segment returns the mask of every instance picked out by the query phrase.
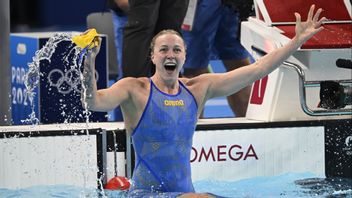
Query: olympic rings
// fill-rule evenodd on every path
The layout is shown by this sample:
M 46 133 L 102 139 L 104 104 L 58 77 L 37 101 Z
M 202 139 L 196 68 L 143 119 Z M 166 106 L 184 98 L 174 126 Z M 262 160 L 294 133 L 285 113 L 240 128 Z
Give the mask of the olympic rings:
M 80 79 L 80 71 L 77 69 L 71 68 L 65 73 L 59 69 L 54 69 L 50 71 L 48 77 L 47 77 L 49 84 L 49 86 L 56 87 L 59 93 L 66 95 L 67 94 L 74 90 L 75 91 L 79 92 L 81 86 L 79 86 L 81 82 Z M 97 72 L 95 72 L 96 80 L 97 82 L 99 76 Z

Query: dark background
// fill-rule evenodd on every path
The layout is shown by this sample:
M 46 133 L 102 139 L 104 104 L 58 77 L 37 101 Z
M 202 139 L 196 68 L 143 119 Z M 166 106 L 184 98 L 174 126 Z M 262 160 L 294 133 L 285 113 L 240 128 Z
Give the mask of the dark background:
M 32 0 L 29 1 L 25 0 L 10 0 L 10 10 L 11 32 L 25 32 L 48 31 L 84 31 L 86 28 L 86 18 L 89 13 L 107 11 L 106 0 Z

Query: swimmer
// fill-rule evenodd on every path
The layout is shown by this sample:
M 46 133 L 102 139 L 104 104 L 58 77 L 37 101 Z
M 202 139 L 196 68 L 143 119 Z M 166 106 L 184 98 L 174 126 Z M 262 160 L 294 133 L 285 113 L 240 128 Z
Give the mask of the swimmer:
M 296 20 L 295 37 L 285 45 L 267 54 L 254 63 L 225 73 L 210 73 L 191 78 L 180 78 L 179 74 L 185 61 L 186 53 L 186 47 L 183 39 L 178 33 L 172 30 L 163 30 L 154 37 L 151 43 L 151 59 L 156 66 L 156 73 L 150 78 L 134 78 L 130 77 L 121 79 L 109 88 L 97 90 L 94 74 L 95 60 L 100 48 L 100 44 L 89 50 L 84 62 L 84 84 L 86 88 L 86 101 L 90 110 L 97 111 L 109 111 L 120 105 L 123 114 L 126 131 L 131 135 L 136 157 L 131 187 L 128 193 L 129 197 L 137 197 L 158 195 L 166 193 L 167 197 L 180 197 L 184 198 L 195 197 L 216 197 L 215 195 L 196 193 L 193 186 L 191 176 L 190 156 L 192 145 L 192 140 L 198 119 L 207 100 L 215 97 L 226 96 L 233 94 L 276 69 L 304 43 L 315 34 L 323 29 L 322 24 L 327 18 L 319 17 L 323 9 L 315 10 L 315 6 L 311 5 L 306 22 L 301 22 L 301 16 L 295 12 Z

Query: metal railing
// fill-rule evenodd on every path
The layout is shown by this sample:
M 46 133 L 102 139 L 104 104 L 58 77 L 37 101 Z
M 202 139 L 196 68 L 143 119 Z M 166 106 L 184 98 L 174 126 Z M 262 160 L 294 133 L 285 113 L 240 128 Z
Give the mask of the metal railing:
M 282 64 L 286 67 L 290 69 L 294 69 L 297 73 L 299 77 L 299 94 L 300 104 L 302 109 L 307 115 L 314 116 L 326 116 L 347 115 L 352 115 L 352 109 L 345 108 L 341 109 L 312 109 L 308 107 L 306 97 L 306 88 L 316 87 L 320 87 L 322 81 L 306 81 L 305 78 L 305 74 L 301 66 L 297 65 L 297 64 L 286 61 L 285 60 Z M 267 53 L 265 51 L 255 46 L 251 46 L 252 50 L 259 54 L 259 55 L 263 56 Z M 352 85 L 352 79 L 347 79 L 349 80 L 336 80 L 335 82 L 339 83 L 340 84 L 348 84 Z
M 293 69 L 296 71 L 299 77 L 299 92 L 300 104 L 303 111 L 307 114 L 311 116 L 325 116 L 346 115 L 352 115 L 352 109 L 330 109 L 314 110 L 309 108 L 306 101 L 306 92 L 305 88 L 310 87 L 320 87 L 320 83 L 323 81 L 306 81 L 305 79 L 305 75 L 303 69 L 298 65 L 297 64 L 286 61 L 285 60 L 282 64 L 288 68 Z M 348 80 L 337 80 L 336 82 L 340 83 L 341 84 L 351 84 L 352 86 L 352 80 L 350 79 Z

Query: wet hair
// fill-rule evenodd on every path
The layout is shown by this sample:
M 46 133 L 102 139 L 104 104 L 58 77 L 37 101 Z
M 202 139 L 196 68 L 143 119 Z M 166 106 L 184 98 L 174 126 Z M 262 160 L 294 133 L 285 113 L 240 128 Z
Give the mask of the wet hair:
M 183 38 L 180 33 L 174 30 L 170 29 L 166 29 L 159 32 L 159 33 L 154 36 L 151 42 L 150 47 L 150 51 L 152 54 L 155 46 L 155 42 L 157 38 L 163 35 L 168 34 L 172 34 L 176 35 L 181 38 L 185 48 L 186 50 L 186 44 Z

